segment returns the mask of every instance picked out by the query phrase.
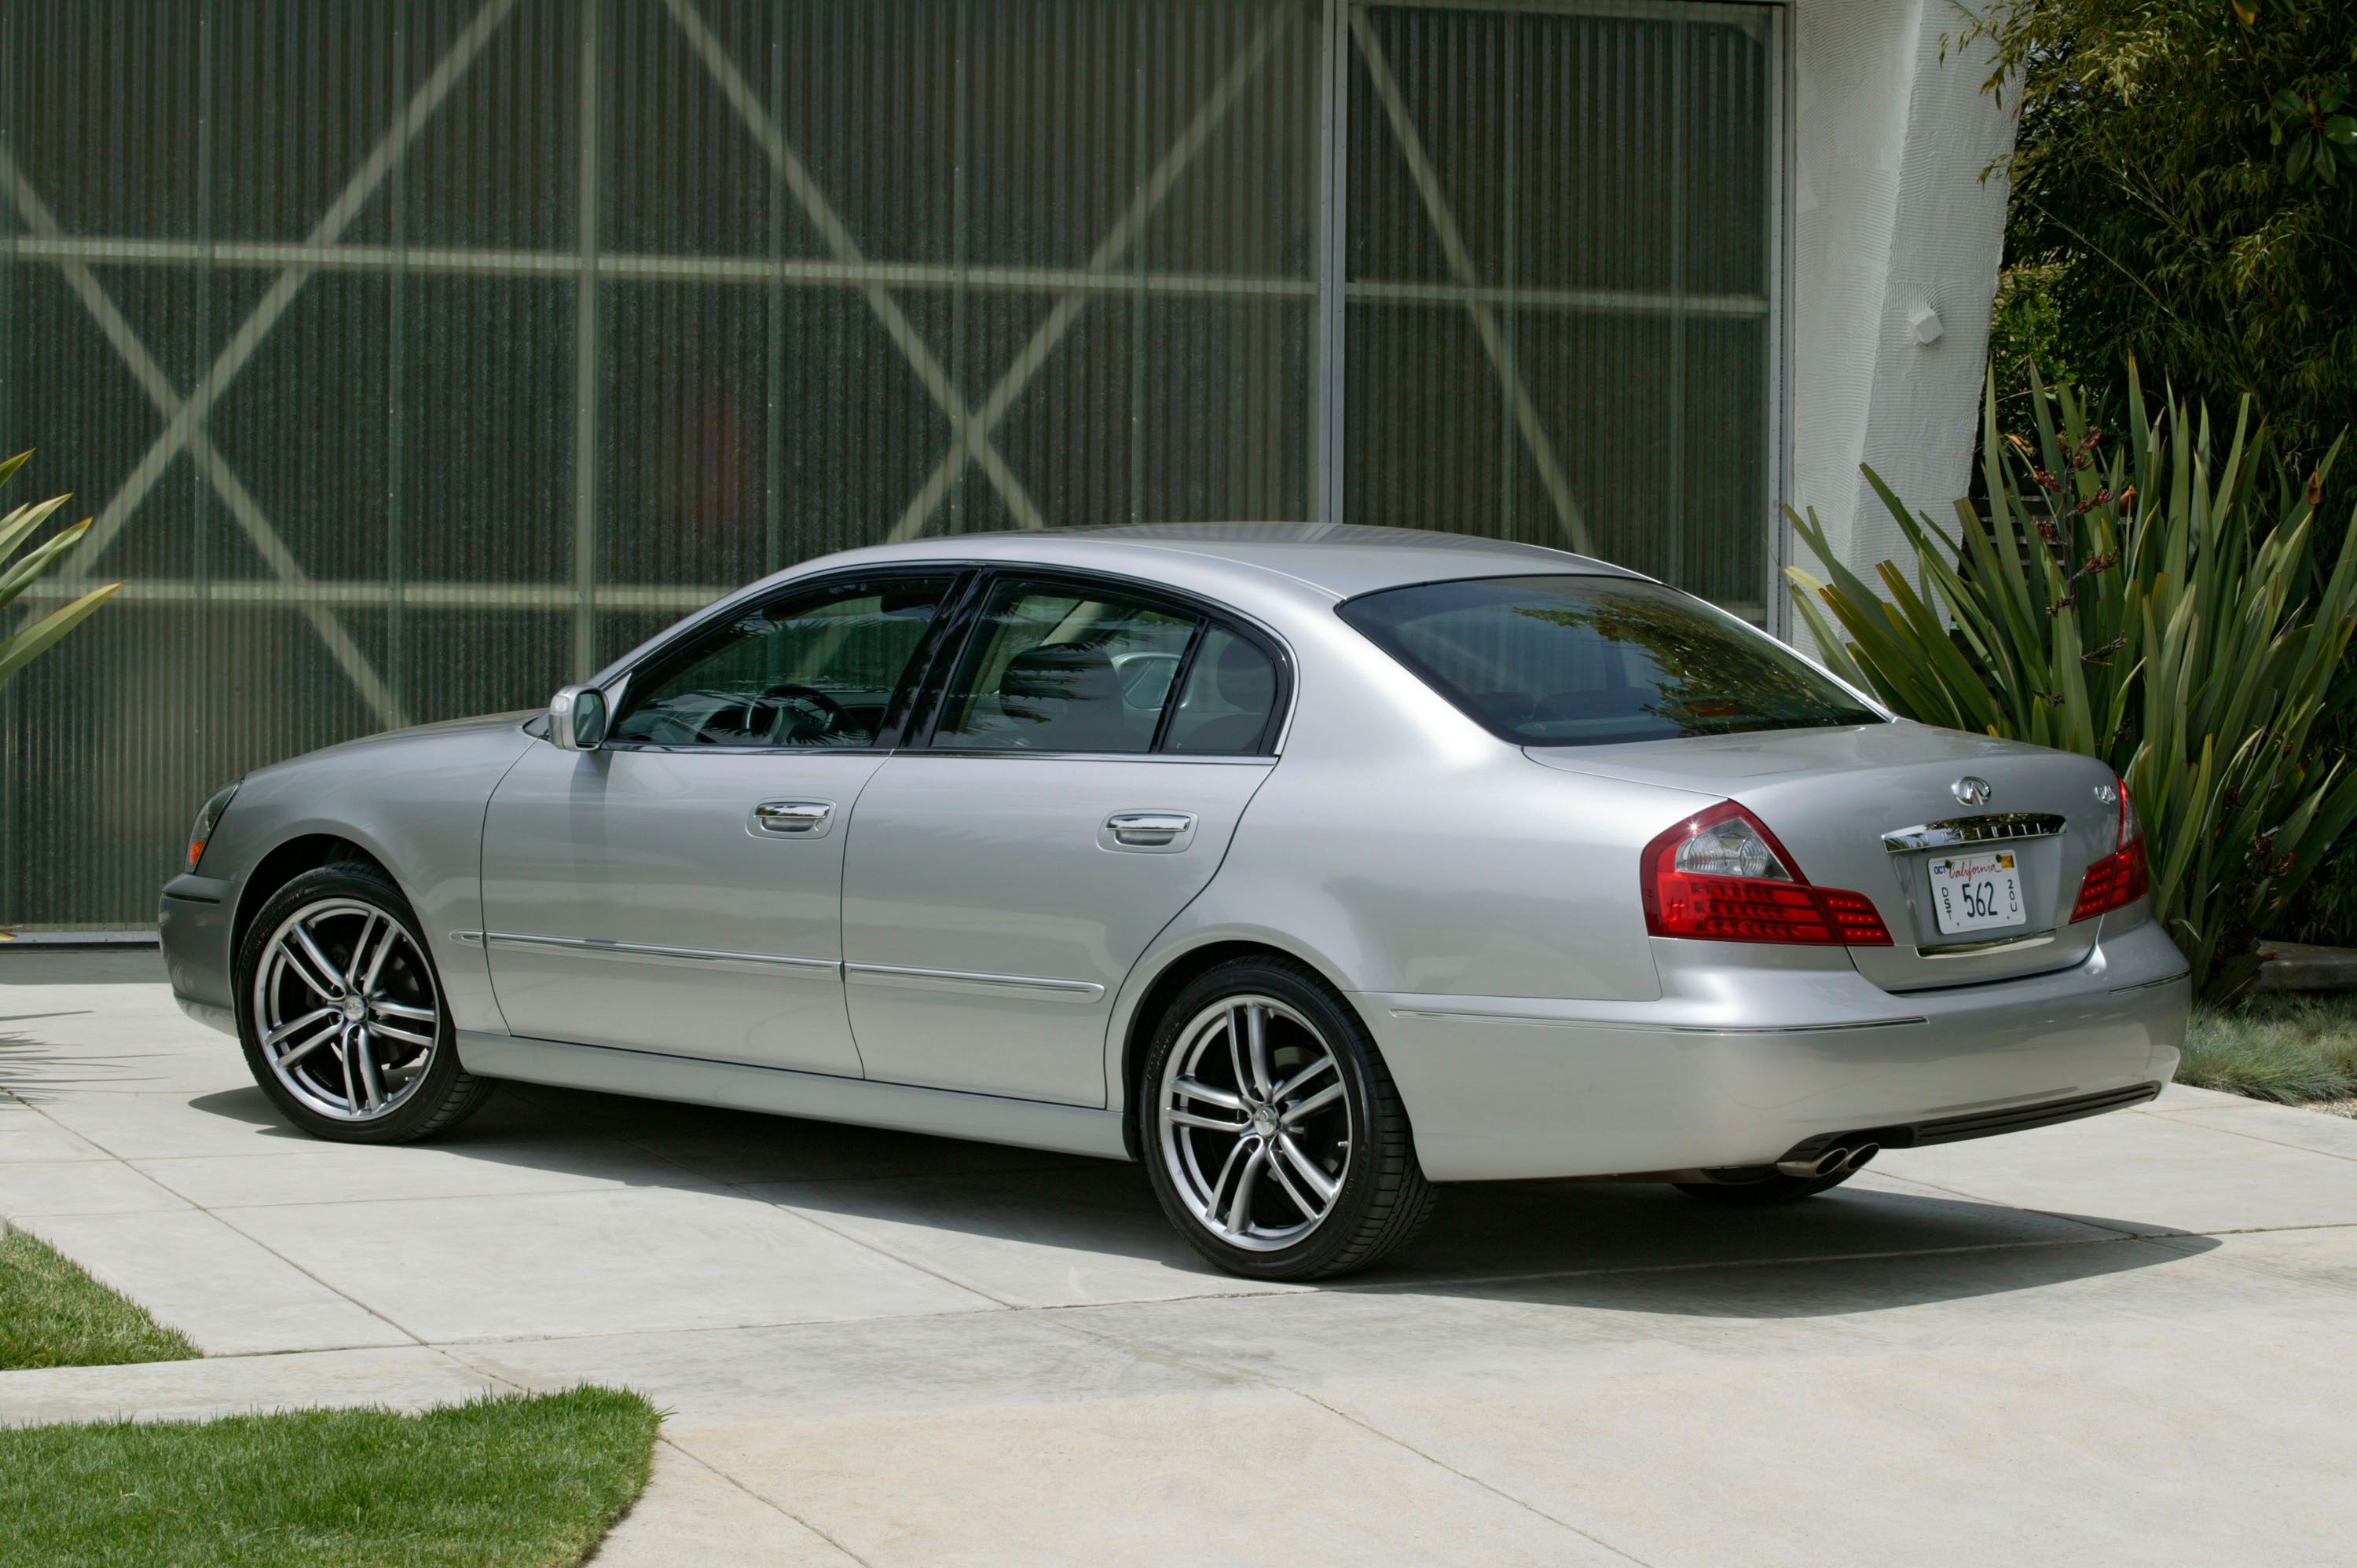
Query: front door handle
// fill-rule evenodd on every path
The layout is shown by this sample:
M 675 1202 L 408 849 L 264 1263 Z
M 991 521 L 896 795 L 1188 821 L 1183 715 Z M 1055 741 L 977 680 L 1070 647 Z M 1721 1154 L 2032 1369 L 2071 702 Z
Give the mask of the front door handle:
M 1107 820 L 1104 829 L 1117 846 L 1134 848 L 1156 848 L 1172 845 L 1193 828 L 1196 819 L 1191 813 L 1142 811 L 1115 813 Z
M 752 824 L 764 834 L 813 836 L 823 832 L 831 818 L 834 803 L 822 800 L 791 800 L 766 801 L 759 804 L 752 811 Z

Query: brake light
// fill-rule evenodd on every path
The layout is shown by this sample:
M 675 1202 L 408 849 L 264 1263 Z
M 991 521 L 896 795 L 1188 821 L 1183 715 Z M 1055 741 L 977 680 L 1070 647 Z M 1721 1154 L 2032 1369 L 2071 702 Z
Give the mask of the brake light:
M 2147 894 L 2149 887 L 2148 862 L 2140 825 L 2127 785 L 2123 779 L 2116 781 L 2118 821 L 2115 852 L 2088 865 L 2070 919 L 2074 923 L 2096 917 L 2136 901 Z
M 1728 800 L 1678 823 L 1652 841 L 1641 854 L 1641 884 L 1649 933 L 1659 937 L 1812 945 L 1889 946 L 1892 940 L 1871 900 L 1860 893 L 1812 886 L 1763 823 L 1738 804 Z

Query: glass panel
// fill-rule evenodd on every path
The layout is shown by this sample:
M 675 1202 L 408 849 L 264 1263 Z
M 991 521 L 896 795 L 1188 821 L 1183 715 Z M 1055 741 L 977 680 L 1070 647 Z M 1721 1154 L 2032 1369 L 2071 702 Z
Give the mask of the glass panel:
M 195 806 L 217 785 L 264 763 L 368 732 L 484 711 L 531 708 L 662 626 L 766 572 L 884 538 L 1025 525 L 1305 515 L 1309 509 L 1322 13 L 1286 0 L 10 0 L 0 7 L 0 453 L 39 448 L 8 501 L 71 489 L 100 520 L 81 556 L 0 614 L 8 627 L 103 580 L 129 585 L 85 630 L 0 691 L 0 925 L 147 925 Z
M 1465 712 L 1507 740 L 1528 746 L 1600 745 L 1695 736 L 1880 723 L 1879 716 L 1777 641 L 1680 593 L 1643 581 L 1581 576 L 1532 576 L 1437 583 L 1371 594 L 1344 604 L 1340 615 Z
M 839 747 L 873 746 L 909 665 L 949 585 L 948 579 L 908 579 L 878 584 L 840 584 L 813 595 L 795 596 L 712 628 L 633 682 L 611 736 L 616 743 L 662 746 L 699 745 Z
M 1351 521 L 1486 534 L 1578 550 L 1680 585 L 1757 622 L 1764 617 L 1773 519 L 1770 341 L 1775 153 L 1771 8 L 1633 2 L 1625 5 L 1500 9 L 1354 6 L 1351 22 L 1347 285 L 1346 491 Z
M 1264 751 L 1278 687 L 1276 670 L 1268 656 L 1255 644 L 1229 630 L 1214 628 L 1208 631 L 1195 654 L 1178 708 L 1168 729 L 1165 750 L 1200 754 L 1244 755 Z
M 1123 598 L 1006 581 L 995 589 L 952 680 L 934 746 L 964 749 L 1134 753 L 1150 750 L 1176 671 L 1200 621 Z

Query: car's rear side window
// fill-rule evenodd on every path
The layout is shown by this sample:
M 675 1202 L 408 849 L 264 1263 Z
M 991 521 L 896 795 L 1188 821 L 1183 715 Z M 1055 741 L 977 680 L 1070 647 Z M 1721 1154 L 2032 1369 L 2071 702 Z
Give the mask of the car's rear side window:
M 1878 723 L 1882 719 L 1838 684 L 1774 640 L 1674 590 L 1638 579 L 1565 575 L 1472 579 L 1426 584 L 1368 594 L 1340 606 L 1341 617 L 1493 733 L 1517 744 L 1542 746 L 1599 745 L 1685 736 Z

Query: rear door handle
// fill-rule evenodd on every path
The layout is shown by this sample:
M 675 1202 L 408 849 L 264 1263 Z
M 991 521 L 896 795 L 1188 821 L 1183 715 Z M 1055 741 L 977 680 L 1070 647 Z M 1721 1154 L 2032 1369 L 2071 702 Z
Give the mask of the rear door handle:
M 752 809 L 751 826 L 760 834 L 782 836 L 818 836 L 823 832 L 831 820 L 834 802 L 820 800 L 790 800 L 760 802 Z
M 1106 821 L 1101 839 L 1109 838 L 1113 848 L 1150 849 L 1184 847 L 1180 841 L 1189 836 L 1197 820 L 1192 813 L 1155 811 L 1116 812 Z

